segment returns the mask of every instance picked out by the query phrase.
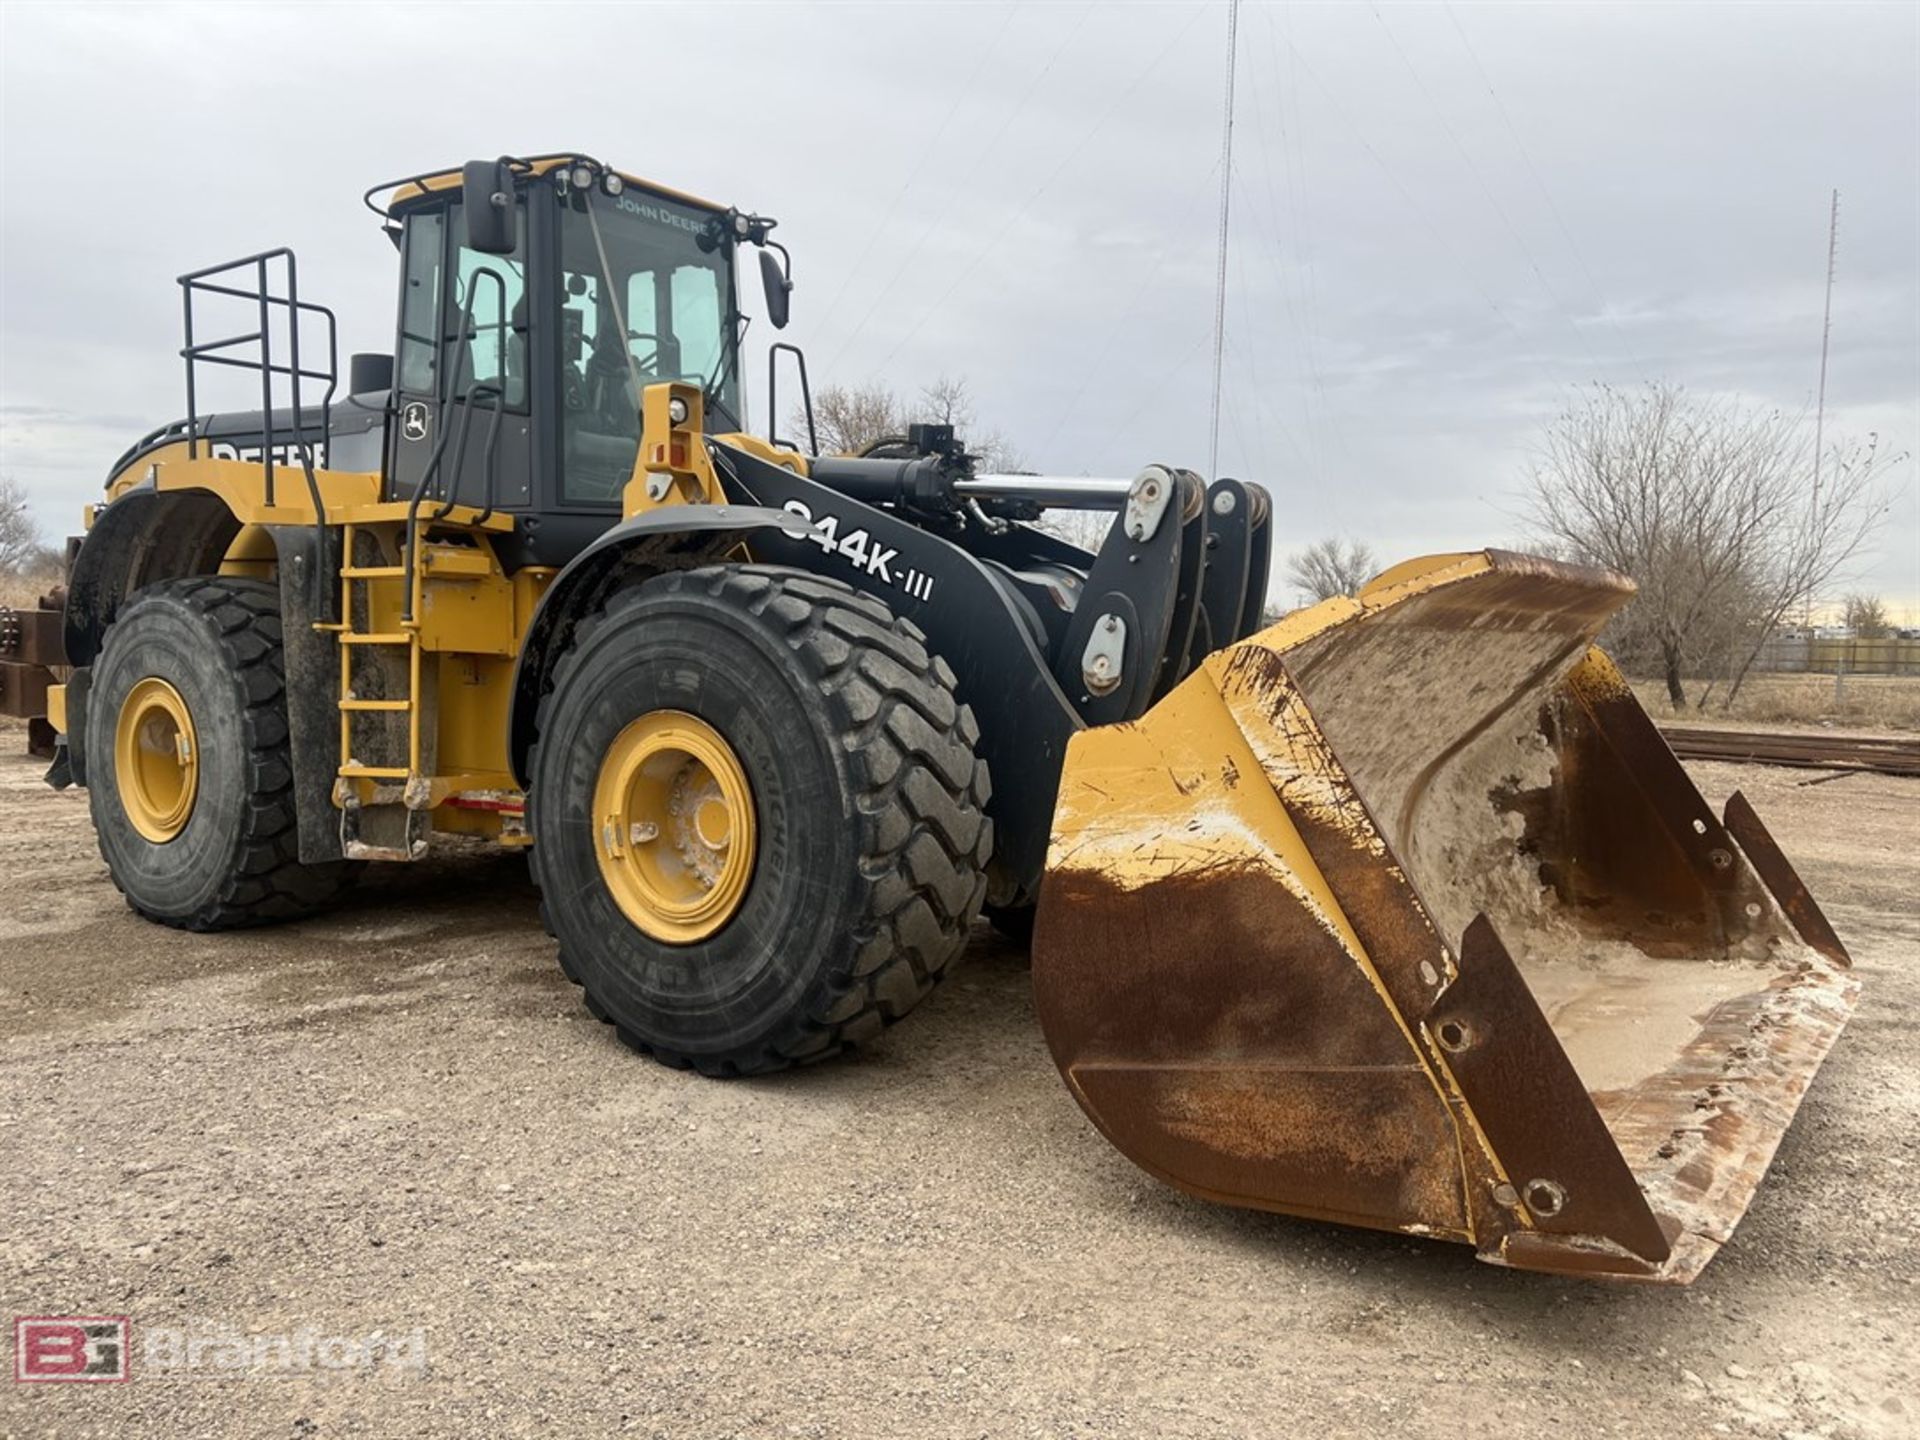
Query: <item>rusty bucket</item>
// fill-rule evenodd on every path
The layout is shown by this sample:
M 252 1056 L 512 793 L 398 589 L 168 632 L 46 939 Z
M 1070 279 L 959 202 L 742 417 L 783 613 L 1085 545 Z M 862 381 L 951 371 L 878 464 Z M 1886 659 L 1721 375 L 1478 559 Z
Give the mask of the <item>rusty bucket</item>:
M 1489 1261 L 1530 1269 L 1687 1283 L 1728 1239 L 1858 992 L 1845 950 L 1743 797 L 1714 815 L 1593 639 L 1633 588 L 1618 575 L 1490 550 L 1414 561 L 1217 653 L 1140 720 L 1076 735 L 1065 764 L 1033 948 L 1036 1001 L 1051 1049 L 1072 1093 L 1101 1131 L 1142 1168 L 1192 1193 L 1222 1202 L 1466 1242 Z

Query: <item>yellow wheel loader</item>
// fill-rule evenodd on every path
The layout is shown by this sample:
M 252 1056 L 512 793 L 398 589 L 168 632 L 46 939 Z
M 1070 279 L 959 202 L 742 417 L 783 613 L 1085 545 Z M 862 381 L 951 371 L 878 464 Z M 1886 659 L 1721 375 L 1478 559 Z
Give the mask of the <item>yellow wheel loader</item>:
M 949 427 L 919 426 L 852 456 L 745 432 L 737 262 L 756 248 L 767 322 L 786 324 L 792 267 L 767 218 L 685 195 L 572 153 L 476 162 L 375 186 L 366 199 L 401 256 L 395 354 L 353 357 L 342 386 L 331 312 L 301 294 L 293 254 L 277 250 L 182 276 L 188 411 L 116 461 L 68 576 L 53 783 L 86 785 L 103 856 L 133 909 L 161 923 L 206 931 L 301 915 L 330 900 L 365 862 L 411 862 L 450 833 L 526 848 L 563 968 L 624 1042 L 673 1066 L 751 1075 L 839 1053 L 908 1013 L 953 965 L 980 914 L 1031 939 L 1037 1009 L 1067 1087 L 1105 1136 L 1151 1173 L 1213 1200 L 1469 1242 L 1488 1260 L 1540 1270 L 1686 1282 L 1727 1238 L 1856 996 L 1845 951 L 1748 805 L 1706 806 L 1592 640 L 1632 591 L 1621 576 L 1494 551 L 1413 560 L 1343 597 L 1262 626 L 1274 506 L 1261 486 L 1154 463 L 1116 480 L 986 473 Z M 1033 522 L 1061 507 L 1112 516 L 1096 551 L 1065 544 Z M 258 410 L 209 410 L 209 377 L 238 371 Z M 772 345 L 766 411 L 783 361 L 809 395 L 803 355 Z

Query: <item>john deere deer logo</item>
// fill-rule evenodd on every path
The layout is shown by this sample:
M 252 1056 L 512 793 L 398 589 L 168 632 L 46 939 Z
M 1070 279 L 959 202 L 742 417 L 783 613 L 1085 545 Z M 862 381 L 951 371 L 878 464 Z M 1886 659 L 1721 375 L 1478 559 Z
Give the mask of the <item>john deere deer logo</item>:
M 411 442 L 424 439 L 428 431 L 429 419 L 428 410 L 424 403 L 416 401 L 407 405 L 403 411 L 402 420 L 403 437 Z

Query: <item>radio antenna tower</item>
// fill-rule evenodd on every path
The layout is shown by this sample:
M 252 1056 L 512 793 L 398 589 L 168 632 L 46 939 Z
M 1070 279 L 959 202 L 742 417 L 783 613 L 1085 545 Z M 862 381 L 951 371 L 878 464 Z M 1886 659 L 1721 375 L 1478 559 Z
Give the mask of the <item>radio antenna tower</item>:
M 1824 409 L 1826 392 L 1831 326 L 1831 312 L 1836 263 L 1837 243 L 1838 188 L 1832 191 L 1830 215 L 1829 248 L 1822 340 L 1816 410 L 1815 452 L 1813 470 L 1813 513 L 1818 518 L 1821 471 L 1823 456 Z
M 1221 169 L 1217 270 L 1214 321 L 1208 483 L 1219 478 L 1218 463 L 1226 298 L 1235 81 L 1239 0 L 1229 0 L 1223 134 Z

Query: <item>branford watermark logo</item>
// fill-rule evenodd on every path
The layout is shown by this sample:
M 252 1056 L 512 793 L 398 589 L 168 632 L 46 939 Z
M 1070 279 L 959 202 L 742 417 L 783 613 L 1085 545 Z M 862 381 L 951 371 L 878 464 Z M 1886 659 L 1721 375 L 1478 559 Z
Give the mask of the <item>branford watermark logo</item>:
M 179 1326 L 142 1326 L 141 1376 L 201 1379 L 280 1379 L 371 1372 L 423 1375 L 428 1367 L 425 1331 L 418 1327 L 406 1332 L 373 1331 L 356 1335 L 329 1333 L 307 1326 L 279 1333 L 249 1333 L 224 1322 L 194 1320 Z
M 14 1380 L 19 1383 L 77 1382 L 82 1383 L 123 1382 L 129 1378 L 129 1319 L 125 1316 L 22 1316 L 14 1321 Z
M 375 1330 L 357 1334 L 329 1332 L 307 1324 L 285 1332 L 256 1333 L 224 1321 L 193 1317 L 175 1325 L 140 1325 L 137 1379 L 284 1379 L 373 1374 L 420 1376 L 427 1373 L 427 1343 L 423 1327 L 402 1331 Z M 136 1377 L 130 1322 L 127 1316 L 21 1316 L 14 1319 L 14 1381 L 22 1383 L 126 1381 Z

